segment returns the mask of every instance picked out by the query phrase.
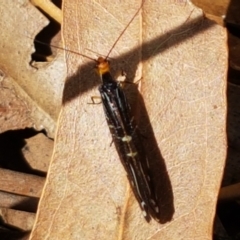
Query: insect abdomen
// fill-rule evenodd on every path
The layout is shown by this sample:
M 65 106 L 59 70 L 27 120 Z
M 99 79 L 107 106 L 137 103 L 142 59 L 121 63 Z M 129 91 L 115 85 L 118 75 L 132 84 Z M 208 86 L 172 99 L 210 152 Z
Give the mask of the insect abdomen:
M 101 96 L 105 114 L 113 140 L 122 163 L 127 173 L 127 175 L 135 195 L 143 212 L 143 214 L 147 221 L 151 220 L 151 216 L 158 220 L 158 214 L 159 208 L 158 208 L 154 190 L 152 186 L 152 181 L 149 172 L 148 160 L 141 142 L 141 138 L 136 125 L 130 112 L 130 108 L 127 102 L 125 95 L 120 86 L 116 81 L 109 79 L 110 75 L 108 73 L 108 83 L 104 83 L 99 89 Z

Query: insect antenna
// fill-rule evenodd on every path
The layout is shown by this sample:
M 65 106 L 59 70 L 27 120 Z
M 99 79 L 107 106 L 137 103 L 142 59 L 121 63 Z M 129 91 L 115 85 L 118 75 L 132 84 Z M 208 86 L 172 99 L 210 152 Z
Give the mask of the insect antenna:
M 126 26 L 118 37 L 115 41 L 108 53 L 105 59 L 108 59 L 109 56 L 112 51 L 116 45 L 119 40 L 125 32 L 129 26 L 138 14 L 142 8 L 143 4 L 144 4 L 145 0 L 143 0 L 141 5 L 137 11 Z
M 142 8 L 143 4 L 144 4 L 145 0 L 143 0 L 141 6 L 139 8 L 130 20 L 129 22 L 118 37 L 115 41 L 111 48 L 106 56 L 103 56 L 106 58 L 104 58 L 105 60 L 109 59 L 109 56 L 119 40 L 125 32 L 129 26 L 133 21 Z M 99 63 L 99 61 L 84 54 L 77 52 L 73 50 L 65 49 L 61 47 L 51 44 L 45 43 L 41 41 L 35 39 L 34 42 L 44 45 L 49 47 L 49 46 L 54 48 L 64 50 L 77 55 L 84 57 L 93 61 Z M 90 51 L 94 52 L 94 51 L 87 49 Z M 29 38 L 31 37 L 27 36 L 25 36 Z
M 93 61 L 97 62 L 97 60 L 86 55 L 75 51 L 73 50 L 65 49 L 61 47 L 51 44 L 45 43 L 41 41 L 35 39 L 34 42 L 36 42 L 46 46 L 49 46 L 54 48 L 63 50 L 77 55 L 82 56 Z M 27 36 L 25 36 L 31 39 L 33 39 Z

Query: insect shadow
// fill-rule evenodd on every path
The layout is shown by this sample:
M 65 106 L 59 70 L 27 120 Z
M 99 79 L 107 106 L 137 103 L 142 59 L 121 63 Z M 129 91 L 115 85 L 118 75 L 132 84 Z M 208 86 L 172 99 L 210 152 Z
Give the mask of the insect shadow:
M 144 102 L 143 98 L 135 87 L 134 93 L 130 94 L 126 93 L 127 98 L 131 100 L 132 94 L 135 94 L 134 99 L 137 99 L 137 102 L 139 114 L 136 120 L 140 131 L 143 131 L 143 142 L 147 156 L 149 160 L 150 164 L 151 173 L 158 201 L 160 223 L 165 223 L 171 220 L 175 211 L 174 206 L 174 197 L 172 187 L 165 162 L 166 161 L 163 157 L 157 143 Z M 188 22 L 165 34 L 157 37 L 147 42 L 144 42 L 141 46 L 137 47 L 113 60 L 111 65 L 113 77 L 118 64 L 124 62 L 128 62 L 124 67 L 124 71 L 127 72 L 128 81 L 132 82 L 139 63 L 139 55 L 141 52 L 141 61 L 145 61 L 165 51 L 169 48 L 184 41 L 185 40 L 203 32 L 214 26 L 214 22 L 210 21 L 203 21 L 203 17 L 198 17 Z M 81 64 L 75 74 L 67 78 L 64 88 L 62 101 L 63 105 L 69 102 L 80 95 L 101 84 L 100 79 L 94 71 L 93 69 L 95 63 L 92 61 L 82 65 Z M 175 35 L 179 36 L 174 38 L 170 42 L 166 41 Z M 184 34 L 179 34 L 179 33 L 189 29 L 191 29 Z

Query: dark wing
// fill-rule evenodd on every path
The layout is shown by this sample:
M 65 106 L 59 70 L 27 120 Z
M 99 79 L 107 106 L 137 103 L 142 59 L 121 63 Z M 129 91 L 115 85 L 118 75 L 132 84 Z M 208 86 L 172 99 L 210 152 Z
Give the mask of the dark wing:
M 150 215 L 158 220 L 159 207 L 157 207 L 157 203 L 151 177 L 149 173 L 149 164 L 141 141 L 139 132 L 130 111 L 130 107 L 127 101 L 124 93 L 117 82 L 112 82 L 108 84 L 103 84 L 99 89 L 101 96 L 105 114 L 114 142 L 122 163 L 126 171 L 134 193 L 138 201 L 143 212 L 143 214 L 147 221 L 151 219 Z

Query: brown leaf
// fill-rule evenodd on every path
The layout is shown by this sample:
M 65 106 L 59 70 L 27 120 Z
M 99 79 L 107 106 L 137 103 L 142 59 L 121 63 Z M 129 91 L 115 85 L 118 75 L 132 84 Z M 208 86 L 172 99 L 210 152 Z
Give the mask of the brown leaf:
M 115 47 L 110 56 L 114 58 L 112 62 L 113 72 L 122 64 L 130 81 L 142 80 L 138 86 L 142 96 L 135 93 L 128 94 L 139 118 L 139 127 L 146 138 L 144 142 L 156 176 L 155 181 L 157 186 L 162 220 L 161 224 L 154 221 L 148 224 L 143 218 L 138 204 L 131 191 L 124 171 L 114 147 L 110 146 L 111 138 L 101 105 L 89 105 L 90 97 L 98 94 L 97 88 L 99 80 L 93 71 L 94 64 L 80 56 L 67 55 L 68 78 L 65 84 L 63 100 L 64 104 L 59 119 L 54 153 L 39 208 L 36 222 L 30 239 L 211 239 L 213 217 L 226 154 L 225 119 L 226 110 L 225 85 L 227 63 L 226 36 L 224 29 L 203 18 L 201 11 L 186 2 L 176 1 L 146 1 L 143 7 L 142 14 L 137 17 Z M 111 2 L 107 1 L 80 3 L 76 1 L 64 1 L 63 37 L 67 48 L 88 55 L 94 55 L 85 49 L 89 49 L 106 56 L 114 42 L 140 5 L 140 1 Z M 128 86 L 129 90 L 135 86 Z
M 27 144 L 26 145 L 23 150 L 23 153 L 25 158 L 32 169 L 35 169 L 43 172 L 47 172 L 48 170 L 50 160 L 53 149 L 53 141 L 49 139 L 43 134 L 39 134 L 34 137 L 33 136 L 30 140 L 26 139 Z
M 1 206 L 0 211 L 0 212 L 2 220 L 4 220 L 5 223 L 19 228 L 25 231 L 30 231 L 32 228 L 34 221 L 35 217 L 35 213 L 31 213 L 12 209 L 2 208 Z
M 23 196 L 27 196 L 38 197 L 40 196 L 45 179 L 45 178 L 34 175 L 22 173 L 5 169 L 0 168 L 1 177 L 0 180 L 1 180 L 0 187 L 1 191 L 4 191 L 18 194 Z
M 0 65 L 2 81 L 1 82 L 1 89 L 6 92 L 8 88 L 7 94 L 1 96 L 1 104 L 0 111 L 4 111 L 12 117 L 8 117 L 8 125 L 4 126 L 1 130 L 2 131 L 33 126 L 37 129 L 45 128 L 48 132 L 50 137 L 54 135 L 55 122 L 57 118 L 60 109 L 63 84 L 66 73 L 66 68 L 63 59 L 63 52 L 57 55 L 54 61 L 38 63 L 37 68 L 30 65 L 31 55 L 34 51 L 33 46 L 33 38 L 42 28 L 48 24 L 47 19 L 33 6 L 27 1 L 19 0 L 13 2 L 9 0 L 0 5 L 1 17 L 0 26 L 1 28 Z M 4 121 L 1 123 L 6 124 Z
M 226 0 L 221 0 L 209 3 L 209 1 L 205 0 L 192 0 L 192 3 L 203 10 L 206 17 L 214 21 L 218 24 L 224 26 L 225 26 L 226 22 L 226 16 L 229 9 L 230 1 L 232 5 L 232 2 L 234 1 Z

